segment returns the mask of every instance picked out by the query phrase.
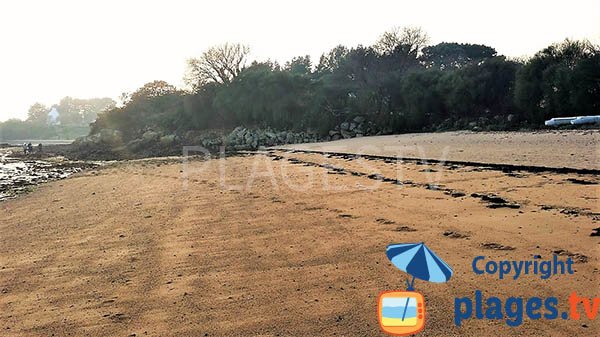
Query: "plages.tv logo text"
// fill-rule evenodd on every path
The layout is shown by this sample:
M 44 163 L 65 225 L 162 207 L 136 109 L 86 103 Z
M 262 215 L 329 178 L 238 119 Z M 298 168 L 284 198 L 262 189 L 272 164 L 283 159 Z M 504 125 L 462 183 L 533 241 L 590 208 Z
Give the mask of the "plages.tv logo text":
M 461 327 L 465 320 L 472 319 L 504 320 L 508 326 L 516 327 L 522 324 L 525 317 L 534 320 L 544 319 L 551 320 L 559 318 L 565 320 L 596 319 L 600 306 L 600 297 L 593 298 L 583 297 L 574 292 L 570 292 L 567 300 L 569 309 L 559 312 L 559 299 L 553 296 L 544 298 L 538 297 L 531 297 L 526 299 L 521 297 L 509 297 L 504 300 L 495 296 L 486 296 L 479 290 L 475 290 L 473 298 L 467 297 L 456 298 L 454 302 L 454 324 Z M 572 259 L 560 260 L 556 254 L 551 260 L 540 260 L 536 258 L 525 261 L 510 261 L 506 260 L 500 261 L 488 260 L 483 256 L 478 256 L 473 259 L 472 264 L 473 272 L 478 275 L 490 274 L 501 280 L 513 281 L 525 276 L 536 276 L 546 280 L 555 275 L 563 275 L 568 276 L 574 273 Z

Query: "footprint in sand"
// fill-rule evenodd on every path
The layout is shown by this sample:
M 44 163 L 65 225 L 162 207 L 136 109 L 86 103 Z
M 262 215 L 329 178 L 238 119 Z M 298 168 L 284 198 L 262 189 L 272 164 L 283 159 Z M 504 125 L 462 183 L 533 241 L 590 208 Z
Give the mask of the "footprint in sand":
M 515 247 L 507 246 L 501 244 L 495 243 L 491 242 L 493 243 L 483 243 L 482 242 L 481 247 L 485 249 L 498 250 L 515 250 Z
M 462 233 L 455 231 L 451 231 L 449 230 L 442 233 L 443 235 L 450 238 L 457 239 L 469 238 L 470 236 L 470 235 Z
M 397 226 L 394 231 L 401 232 L 414 232 L 417 230 L 413 228 L 408 226 Z
M 389 220 L 383 218 L 380 218 L 376 219 L 376 223 L 377 222 L 381 224 L 386 225 L 395 224 L 395 221 Z
M 587 263 L 589 259 L 588 256 L 578 253 L 573 253 L 569 251 L 561 249 L 556 250 L 552 251 L 553 254 L 560 256 L 564 256 L 569 257 L 576 263 Z

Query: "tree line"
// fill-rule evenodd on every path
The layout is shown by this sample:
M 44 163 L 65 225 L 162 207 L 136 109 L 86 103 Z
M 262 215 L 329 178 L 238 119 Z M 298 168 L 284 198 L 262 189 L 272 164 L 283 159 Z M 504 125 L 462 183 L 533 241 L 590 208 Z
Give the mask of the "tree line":
M 4 122 L 0 122 L 0 140 L 52 139 L 73 139 L 88 134 L 90 130 L 89 125 L 96 121 L 98 114 L 103 111 L 113 109 L 117 103 L 110 98 L 102 98 L 80 99 L 67 96 L 61 99 L 59 103 L 51 106 L 36 102 L 29 108 L 26 120 L 12 119 Z M 51 114 L 52 109 L 56 109 L 56 116 Z
M 340 45 L 325 53 L 314 64 L 309 56 L 298 56 L 282 65 L 271 61 L 248 63 L 249 47 L 238 44 L 228 44 L 212 47 L 197 58 L 189 59 L 185 79 L 189 90 L 181 90 L 163 81 L 151 82 L 125 98 L 123 105 L 102 113 L 92 125 L 92 133 L 107 128 L 121 131 L 125 139 L 135 139 L 148 130 L 158 131 L 167 134 L 178 134 L 188 130 L 229 129 L 242 125 L 249 127 L 268 127 L 280 130 L 310 130 L 323 136 L 336 126 L 357 116 L 364 117 L 383 134 L 466 128 L 475 120 L 491 129 L 505 129 L 519 127 L 539 127 L 550 117 L 592 114 L 600 114 L 600 48 L 587 41 L 566 40 L 547 47 L 524 61 L 500 56 L 493 47 L 477 44 L 445 42 L 429 46 L 427 34 L 420 29 L 408 27 L 385 32 L 374 45 L 349 48 Z

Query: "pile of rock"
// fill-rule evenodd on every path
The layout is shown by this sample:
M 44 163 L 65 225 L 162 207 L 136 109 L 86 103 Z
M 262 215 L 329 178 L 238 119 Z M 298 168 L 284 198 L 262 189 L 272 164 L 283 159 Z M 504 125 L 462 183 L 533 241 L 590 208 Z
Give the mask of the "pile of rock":
M 212 152 L 219 152 L 224 145 L 226 151 L 255 150 L 259 148 L 285 144 L 308 142 L 315 142 L 320 140 L 316 133 L 303 131 L 299 132 L 287 131 L 275 131 L 269 128 L 264 129 L 258 128 L 247 128 L 239 126 L 229 133 L 221 130 L 193 130 L 180 134 L 164 134 L 155 130 L 147 130 L 138 137 L 125 143 L 119 130 L 103 129 L 96 133 L 88 136 L 78 138 L 73 144 L 73 153 L 75 158 L 118 159 L 171 155 L 181 154 L 182 146 L 201 146 Z
M 122 144 L 122 135 L 120 131 L 112 129 L 102 129 L 97 133 L 86 136 L 80 137 L 75 140 L 73 144 L 80 146 L 90 146 L 102 144 L 117 145 Z
M 497 115 L 490 118 L 484 116 L 473 118 L 448 118 L 439 123 L 426 128 L 422 131 L 435 131 L 439 132 L 442 131 L 459 130 L 482 131 L 486 131 L 505 130 L 515 126 L 517 122 L 514 114 L 509 114 L 505 116 Z
M 305 142 L 315 142 L 319 140 L 318 136 L 314 133 L 309 132 L 275 131 L 269 128 L 265 129 L 251 129 L 238 126 L 231 133 L 224 137 L 223 144 L 227 149 L 236 150 L 253 150 L 263 146 L 266 147 L 284 144 L 300 143 Z
M 334 129 L 329 131 L 327 140 L 334 140 L 343 139 L 366 136 L 369 135 L 378 135 L 382 133 L 373 123 L 366 121 L 364 117 L 360 116 L 356 116 L 352 120 L 343 122 L 335 127 Z

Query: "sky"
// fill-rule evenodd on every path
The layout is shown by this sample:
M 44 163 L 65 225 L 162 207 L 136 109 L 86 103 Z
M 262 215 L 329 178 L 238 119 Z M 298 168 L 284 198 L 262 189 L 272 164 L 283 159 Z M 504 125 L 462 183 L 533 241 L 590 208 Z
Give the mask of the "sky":
M 123 92 L 131 92 L 152 80 L 164 80 L 181 88 L 187 59 L 198 56 L 209 47 L 227 42 L 248 44 L 251 49 L 250 60 L 274 60 L 283 63 L 295 56 L 308 55 L 316 62 L 321 54 L 340 44 L 350 47 L 358 45 L 372 45 L 383 32 L 395 26 L 419 26 L 430 35 L 430 44 L 444 42 L 479 43 L 494 47 L 501 54 L 514 57 L 531 55 L 549 45 L 567 38 L 579 39 L 586 38 L 600 45 L 600 4 L 597 0 L 543 1 L 532 0 L 476 1 L 459 0 L 449 1 L 403 1 L 399 0 L 339 1 L 330 0 L 274 1 L 195 1 L 171 0 L 167 1 L 107 0 L 70 1 L 66 0 L 21 0 L 0 2 L 0 121 L 12 118 L 26 118 L 28 108 L 37 101 L 50 106 L 66 96 L 79 98 L 110 97 L 116 100 Z

